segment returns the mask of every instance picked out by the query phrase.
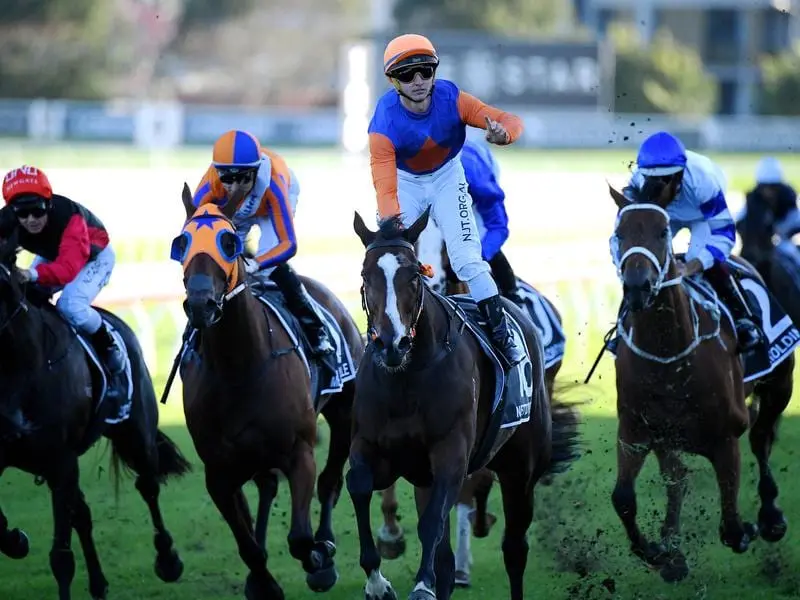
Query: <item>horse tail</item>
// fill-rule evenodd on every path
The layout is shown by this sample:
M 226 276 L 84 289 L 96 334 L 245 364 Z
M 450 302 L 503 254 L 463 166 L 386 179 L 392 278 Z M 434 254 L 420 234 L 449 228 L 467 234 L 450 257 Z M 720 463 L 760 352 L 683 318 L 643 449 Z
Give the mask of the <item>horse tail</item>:
M 552 428 L 552 442 L 551 461 L 545 475 L 553 475 L 566 472 L 574 461 L 580 457 L 581 437 L 579 429 L 581 421 L 577 407 L 583 403 L 573 402 L 566 402 L 560 399 L 564 391 L 579 384 L 559 383 L 555 387 L 551 402 Z
M 191 464 L 183 455 L 177 445 L 164 433 L 158 429 L 156 437 L 156 443 L 158 454 L 158 474 L 162 482 L 169 477 L 180 477 L 188 473 L 192 470 Z

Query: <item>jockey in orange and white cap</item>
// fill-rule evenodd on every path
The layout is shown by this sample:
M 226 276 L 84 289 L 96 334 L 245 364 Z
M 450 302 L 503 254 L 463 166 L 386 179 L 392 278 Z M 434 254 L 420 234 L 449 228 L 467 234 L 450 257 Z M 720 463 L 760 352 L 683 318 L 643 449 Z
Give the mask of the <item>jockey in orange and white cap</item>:
M 260 227 L 260 238 L 255 258 L 246 258 L 246 270 L 251 274 L 261 270 L 280 287 L 290 309 L 301 323 L 315 353 L 326 354 L 334 351 L 326 329 L 316 312 L 306 289 L 288 262 L 297 252 L 297 241 L 294 225 L 294 218 L 300 190 L 297 177 L 280 155 L 263 147 L 253 134 L 239 130 L 231 130 L 221 135 L 214 144 L 211 164 L 193 195 L 195 207 L 211 202 L 223 206 L 231 200 L 237 204 L 232 220 L 243 243 L 253 224 Z
M 482 313 L 490 324 L 495 345 L 511 367 L 524 359 L 525 351 L 514 339 L 489 265 L 483 260 L 480 234 L 476 226 L 464 171 L 459 157 L 466 135 L 466 126 L 485 129 L 487 142 L 500 145 L 512 144 L 522 133 L 522 122 L 517 116 L 487 105 L 475 97 L 462 91 L 450 80 L 434 80 L 439 59 L 432 42 L 422 35 L 404 34 L 390 41 L 384 52 L 384 73 L 394 87 L 379 99 L 369 127 L 369 144 L 373 182 L 377 194 L 378 212 L 380 220 L 399 215 L 407 228 L 430 206 L 432 216 L 443 235 L 452 268 L 460 280 L 466 282 Z

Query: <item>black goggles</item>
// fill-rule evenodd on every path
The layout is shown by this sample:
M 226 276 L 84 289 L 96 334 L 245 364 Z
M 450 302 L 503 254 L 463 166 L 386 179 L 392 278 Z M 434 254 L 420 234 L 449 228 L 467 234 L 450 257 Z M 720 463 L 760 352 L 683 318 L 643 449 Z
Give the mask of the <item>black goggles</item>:
M 23 220 L 32 217 L 36 219 L 43 217 L 48 212 L 45 204 L 42 202 L 40 203 L 30 204 L 14 205 L 13 208 L 15 215 L 18 219 Z
M 255 173 L 255 169 L 228 169 L 224 170 L 218 170 L 218 174 L 220 181 L 224 184 L 229 184 L 242 183 L 250 181 Z
M 403 83 L 409 83 L 413 81 L 417 73 L 419 73 L 422 79 L 427 80 L 434 76 L 436 69 L 433 65 L 422 65 L 415 65 L 399 69 L 390 73 L 390 77 L 394 78 Z

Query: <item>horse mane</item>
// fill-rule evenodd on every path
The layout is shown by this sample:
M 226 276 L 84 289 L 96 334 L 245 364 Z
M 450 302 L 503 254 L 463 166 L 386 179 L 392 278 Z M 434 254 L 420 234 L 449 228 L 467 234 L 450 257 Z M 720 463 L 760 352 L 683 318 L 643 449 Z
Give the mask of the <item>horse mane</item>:
M 382 219 L 379 223 L 379 228 L 377 234 L 380 239 L 385 240 L 396 240 L 404 237 L 405 229 L 400 215 L 395 215 Z

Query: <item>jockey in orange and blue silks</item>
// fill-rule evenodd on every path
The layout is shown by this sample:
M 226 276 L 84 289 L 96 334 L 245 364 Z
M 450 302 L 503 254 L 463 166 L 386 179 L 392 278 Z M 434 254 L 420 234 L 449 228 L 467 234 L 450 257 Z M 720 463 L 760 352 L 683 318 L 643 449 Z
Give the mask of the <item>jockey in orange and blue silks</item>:
M 468 125 L 486 130 L 487 141 L 500 145 L 512 144 L 522 133 L 522 122 L 518 117 L 485 104 L 475 97 L 462 91 L 451 81 L 434 79 L 439 60 L 433 44 L 422 35 L 406 34 L 391 40 L 384 53 L 384 72 L 394 88 L 380 98 L 369 126 L 369 145 L 373 182 L 377 195 L 379 220 L 399 215 L 405 226 L 410 226 L 430 205 L 432 218 L 442 233 L 453 270 L 460 280 L 466 282 L 483 315 L 490 324 L 495 345 L 511 367 L 524 359 L 524 349 L 516 343 L 509 328 L 498 290 L 487 263 L 482 257 L 481 242 L 460 157 Z
M 198 207 L 209 202 L 224 206 L 230 199 L 238 202 L 232 221 L 243 244 L 251 228 L 256 224 L 260 229 L 260 239 L 255 257 L 245 259 L 248 275 L 260 271 L 267 275 L 278 285 L 286 300 L 289 308 L 301 323 L 315 353 L 324 354 L 335 351 L 326 330 L 304 286 L 288 262 L 297 252 L 294 218 L 300 190 L 297 177 L 280 155 L 264 148 L 254 136 L 244 131 L 232 130 L 221 135 L 214 145 L 211 164 L 194 194 L 194 205 Z
M 706 156 L 686 150 L 681 141 L 667 132 L 659 132 L 650 136 L 642 143 L 637 156 L 637 166 L 624 193 L 633 200 L 633 188 L 644 192 L 644 197 L 657 197 L 663 187 L 677 179 L 676 194 L 667 207 L 672 235 L 685 227 L 691 231 L 690 245 L 680 269 L 683 276 L 702 272 L 731 311 L 735 321 L 740 351 L 748 351 L 760 343 L 762 335 L 738 286 L 728 269 L 727 262 L 735 244 L 736 228 L 726 200 L 726 179 L 720 168 Z

